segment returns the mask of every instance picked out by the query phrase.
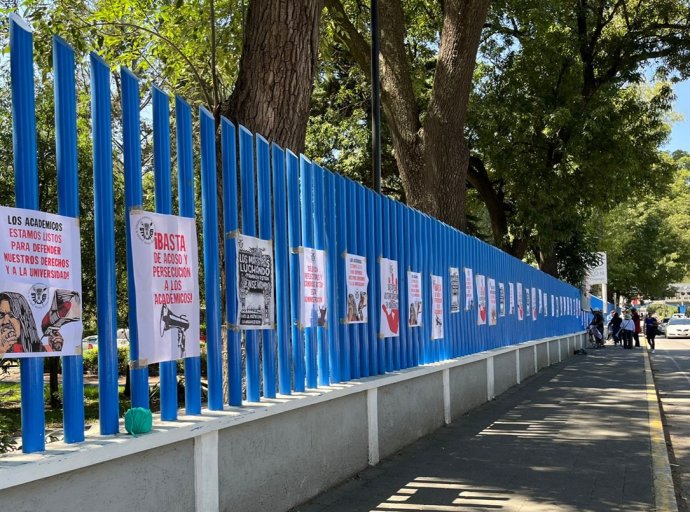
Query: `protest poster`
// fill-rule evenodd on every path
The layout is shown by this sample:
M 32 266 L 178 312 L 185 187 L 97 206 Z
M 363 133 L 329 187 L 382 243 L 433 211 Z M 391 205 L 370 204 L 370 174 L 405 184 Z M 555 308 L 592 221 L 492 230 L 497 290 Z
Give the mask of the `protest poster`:
M 477 321 L 478 325 L 485 325 L 487 322 L 487 313 L 486 290 L 486 283 L 484 275 L 476 275 L 477 298 L 478 306 Z
M 326 268 L 326 258 L 325 251 L 313 248 L 301 247 L 300 252 L 300 297 L 301 311 L 300 322 L 303 327 L 322 327 L 326 326 L 328 303 L 327 299 Z
M 442 339 L 444 335 L 444 323 L 443 290 L 443 281 L 442 276 L 431 275 L 432 303 L 432 339 Z
M 489 325 L 496 325 L 497 321 L 496 294 L 496 289 L 495 280 L 491 278 L 487 278 L 488 300 L 488 311 Z
M 408 325 L 410 327 L 422 327 L 422 313 L 423 309 L 422 288 L 421 273 L 417 272 L 407 271 L 408 285 L 408 302 L 409 306 Z
M 542 304 L 543 300 L 542 291 L 541 289 L 537 289 L 538 307 L 538 313 L 541 314 L 542 312 L 543 305 Z
M 537 303 L 536 288 L 532 286 L 531 290 L 532 306 L 531 310 L 531 314 L 533 321 L 537 321 Z
M 20 208 L 0 207 L 0 253 L 2 257 L 0 268 L 0 357 L 21 358 L 76 355 L 81 354 L 82 318 L 82 305 L 80 239 L 78 219 Z
M 514 283 L 510 282 L 509 283 L 509 314 L 511 315 L 515 314 L 515 310 Z
M 530 288 L 529 286 L 525 286 L 525 307 L 524 312 L 528 318 L 531 317 L 531 301 Z
M 449 275 L 451 296 L 450 313 L 459 313 L 460 309 L 460 291 L 459 268 L 451 267 L 449 269 Z
M 503 318 L 506 314 L 505 302 L 505 287 L 504 283 L 500 283 L 498 284 L 499 290 L 499 316 Z
M 347 312 L 346 323 L 352 324 L 363 323 L 367 323 L 368 319 L 368 299 L 367 288 L 369 281 L 367 272 L 366 257 L 346 253 L 345 258 L 347 298 Z
M 548 294 L 545 292 L 544 291 L 543 298 L 543 312 L 545 317 L 548 317 Z
M 130 235 L 134 273 L 137 307 L 136 315 L 138 328 L 139 352 L 138 367 L 156 362 L 176 360 L 182 358 L 200 356 L 200 302 L 198 280 L 198 257 L 195 219 L 143 211 L 131 211 L 130 216 Z
M 274 267 L 272 242 L 245 235 L 238 234 L 235 238 L 236 253 L 237 299 L 238 307 L 236 325 L 239 329 L 244 330 L 273 329 L 275 316 L 274 275 Z
M 524 318 L 523 300 L 522 285 L 521 283 L 517 283 L 517 304 L 518 320 L 522 321 Z
M 384 338 L 399 336 L 400 313 L 399 310 L 399 293 L 398 262 L 387 258 L 380 258 L 380 285 L 381 295 L 380 300 L 381 308 L 380 331 L 380 336 Z
M 474 306 L 474 291 L 473 270 L 470 268 L 464 268 L 465 282 L 465 311 L 473 310 Z
M 552 293 L 551 295 L 551 311 L 552 317 L 554 317 L 556 316 L 555 305 L 555 297 Z

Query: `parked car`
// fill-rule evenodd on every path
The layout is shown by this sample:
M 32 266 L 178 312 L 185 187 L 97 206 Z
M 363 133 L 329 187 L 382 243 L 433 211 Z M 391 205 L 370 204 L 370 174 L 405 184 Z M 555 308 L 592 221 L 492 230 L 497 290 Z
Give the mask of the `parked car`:
M 666 335 L 666 330 L 669 319 L 670 318 L 663 318 L 658 324 L 657 330 L 659 335 Z
M 116 342 L 118 347 L 129 347 L 129 333 L 128 329 L 118 329 L 117 334 Z M 98 335 L 91 335 L 82 339 L 82 351 L 98 348 Z
M 89 350 L 95 348 L 97 348 L 98 342 L 98 336 L 96 335 L 92 335 L 86 337 L 82 339 L 82 351 Z
M 675 313 L 670 317 L 673 318 L 686 318 L 686 315 L 683 313 Z
M 666 327 L 666 334 L 665 334 L 667 338 L 690 338 L 690 318 L 674 318 L 672 317 L 669 321 Z

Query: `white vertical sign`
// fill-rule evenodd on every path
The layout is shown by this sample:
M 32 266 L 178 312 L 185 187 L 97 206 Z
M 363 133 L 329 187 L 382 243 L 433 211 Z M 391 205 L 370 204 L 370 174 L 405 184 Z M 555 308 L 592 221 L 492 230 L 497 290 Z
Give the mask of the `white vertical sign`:
M 523 297 L 522 288 L 522 283 L 517 283 L 517 304 L 518 320 L 522 321 L 524 318 Z
M 236 326 L 242 330 L 273 329 L 275 316 L 274 277 L 274 267 L 272 242 L 245 235 L 238 234 L 235 238 L 236 254 L 237 303 L 238 305 Z
M 432 299 L 432 339 L 442 339 L 444 335 L 443 294 L 443 280 L 441 276 L 431 275 Z
M 459 269 L 454 267 L 449 267 L 449 275 L 451 296 L 450 313 L 458 313 L 460 310 L 460 282 Z
M 495 280 L 491 278 L 487 278 L 488 300 L 488 315 L 489 325 L 496 325 L 497 321 L 496 293 L 496 287 Z
M 368 304 L 367 287 L 369 282 L 366 263 L 366 257 L 345 253 L 345 260 L 347 291 L 347 323 L 367 323 L 368 319 Z
M 470 268 L 464 268 L 465 282 L 465 311 L 473 310 L 474 306 L 474 289 L 473 270 Z
M 381 317 L 380 322 L 380 335 L 385 338 L 399 336 L 400 317 L 399 302 L 398 261 L 382 258 L 381 257 L 380 262 Z
M 477 320 L 478 325 L 485 325 L 487 321 L 487 313 L 486 290 L 486 283 L 485 276 L 479 274 L 475 276 L 477 291 L 477 301 L 478 303 Z
M 407 271 L 408 283 L 408 302 L 409 306 L 408 319 L 408 326 L 413 327 L 420 327 L 422 324 L 422 313 L 423 309 L 422 288 L 421 273 L 417 272 Z
M 300 254 L 300 286 L 301 324 L 305 327 L 317 327 L 326 325 L 328 304 L 325 272 L 326 268 L 326 260 L 325 251 L 302 246 Z
M 514 287 L 514 283 L 510 282 L 509 283 L 509 314 L 512 315 L 515 313 L 515 300 Z

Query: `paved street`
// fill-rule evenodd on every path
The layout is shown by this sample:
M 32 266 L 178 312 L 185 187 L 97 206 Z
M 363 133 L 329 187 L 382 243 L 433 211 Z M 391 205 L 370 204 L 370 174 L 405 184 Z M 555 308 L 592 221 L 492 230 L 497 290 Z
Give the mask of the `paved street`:
M 655 511 L 648 396 L 643 349 L 625 350 L 619 347 L 608 346 L 549 368 L 499 397 L 409 447 L 398 454 L 295 510 L 301 512 L 345 512 L 422 510 L 445 512 L 482 511 Z

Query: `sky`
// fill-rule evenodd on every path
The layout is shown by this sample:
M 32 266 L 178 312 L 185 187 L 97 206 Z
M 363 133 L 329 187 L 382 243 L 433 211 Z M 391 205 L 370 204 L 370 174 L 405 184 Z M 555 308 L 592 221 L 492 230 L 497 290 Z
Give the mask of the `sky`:
M 682 149 L 686 151 L 690 151 L 690 79 L 674 85 L 674 90 L 676 97 L 674 107 L 674 111 L 683 115 L 684 119 L 673 124 L 671 136 L 669 142 L 662 148 L 671 152 L 678 149 Z

